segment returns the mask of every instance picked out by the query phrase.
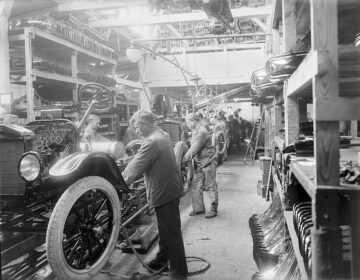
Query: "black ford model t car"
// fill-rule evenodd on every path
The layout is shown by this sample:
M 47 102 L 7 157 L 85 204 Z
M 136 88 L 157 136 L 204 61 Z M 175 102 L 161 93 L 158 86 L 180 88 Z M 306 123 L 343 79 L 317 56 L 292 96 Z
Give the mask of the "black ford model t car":
M 121 172 L 131 157 L 116 159 L 110 152 L 91 150 L 91 143 L 86 143 L 86 149 L 81 150 L 79 140 L 79 128 L 69 120 L 60 119 L 56 120 L 42 120 L 30 122 L 24 127 L 13 125 L 0 125 L 0 221 L 1 255 L 2 267 L 21 254 L 26 252 L 45 242 L 48 262 L 57 279 L 89 279 L 101 270 L 111 255 L 119 236 L 121 225 L 125 226 L 138 215 L 147 210 L 144 184 L 141 179 L 129 187 L 125 185 Z M 104 87 L 92 84 L 84 87 L 80 93 L 83 103 L 88 102 L 89 107 L 84 117 L 92 110 L 105 110 L 112 102 L 111 93 Z

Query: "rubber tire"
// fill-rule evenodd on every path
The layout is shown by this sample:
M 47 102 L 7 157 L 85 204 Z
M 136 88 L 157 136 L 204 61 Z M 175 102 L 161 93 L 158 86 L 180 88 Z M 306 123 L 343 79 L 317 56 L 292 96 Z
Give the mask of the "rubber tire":
M 217 133 L 216 131 L 215 137 L 216 141 L 216 145 L 218 145 L 218 142 L 221 135 L 223 136 L 224 141 L 224 145 L 222 150 L 218 150 L 218 154 L 221 155 L 225 152 L 226 146 L 226 138 L 224 133 L 222 132 L 224 131 L 218 131 Z
M 188 150 L 188 148 L 184 141 L 178 141 L 175 145 L 174 149 L 175 157 L 178 168 L 181 174 L 182 164 L 182 159 Z M 184 196 L 188 191 L 190 187 L 191 180 L 193 176 L 193 168 L 191 160 L 187 165 L 187 174 L 186 181 L 182 183 L 182 196 Z M 181 178 L 182 180 L 182 175 Z
M 118 239 L 120 229 L 121 207 L 119 197 L 113 185 L 103 178 L 95 176 L 90 176 L 81 179 L 74 183 L 63 193 L 53 209 L 47 229 L 46 238 L 46 246 L 48 263 L 57 279 L 64 280 L 72 280 L 70 279 L 85 280 L 90 279 L 96 275 L 105 265 L 110 257 L 115 247 L 115 245 Z M 89 268 L 78 270 L 71 268 L 66 261 L 63 253 L 62 242 L 64 225 L 70 211 L 77 200 L 85 193 L 90 190 L 95 188 L 100 190 L 106 194 L 113 207 L 113 226 L 111 236 L 102 256 Z

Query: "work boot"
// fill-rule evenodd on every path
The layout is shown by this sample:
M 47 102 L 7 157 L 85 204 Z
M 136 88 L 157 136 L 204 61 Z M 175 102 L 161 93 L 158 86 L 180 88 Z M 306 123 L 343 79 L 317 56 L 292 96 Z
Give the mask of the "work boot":
M 191 211 L 189 214 L 189 216 L 193 216 L 200 215 L 205 213 L 205 211 L 198 211 L 194 212 L 196 211 Z
M 155 271 L 159 271 L 161 268 L 163 272 L 168 272 L 169 270 L 168 264 L 167 262 L 163 262 L 156 259 L 154 259 L 148 263 L 147 262 L 147 266 L 151 269 Z
M 217 211 L 216 210 L 212 210 L 210 211 L 205 214 L 205 218 L 212 218 L 217 216 Z

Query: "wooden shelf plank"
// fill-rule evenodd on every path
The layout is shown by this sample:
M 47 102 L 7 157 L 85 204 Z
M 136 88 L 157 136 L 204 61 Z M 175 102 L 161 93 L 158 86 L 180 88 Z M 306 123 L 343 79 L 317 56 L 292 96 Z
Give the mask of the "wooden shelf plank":
M 313 51 L 309 52 L 297 69 L 287 81 L 287 97 L 294 97 L 298 96 L 303 93 L 304 89 L 311 86 L 312 78 L 326 70 L 326 53 L 317 51 Z
M 55 42 L 59 44 L 69 48 L 73 50 L 77 50 L 77 51 L 90 57 L 95 58 L 101 61 L 116 65 L 117 61 L 117 60 L 112 58 L 106 57 L 103 56 L 92 52 L 80 46 L 54 35 L 47 32 L 39 29 L 35 27 L 27 27 L 29 31 L 37 36 L 41 37 L 50 41 Z
M 308 54 L 300 65 L 287 82 L 287 96 L 292 97 L 306 95 L 311 95 L 311 90 L 307 90 L 305 89 L 311 87 L 311 82 L 313 77 L 323 74 L 327 71 L 329 63 L 328 55 L 326 52 L 318 51 L 313 51 Z M 340 96 L 353 97 L 359 96 L 358 84 L 360 83 L 359 69 L 360 55 L 360 47 L 347 46 L 339 46 L 338 53 L 339 51 L 339 66 L 340 76 L 339 80 L 340 84 Z
M 303 187 L 312 199 L 313 198 L 315 197 L 315 182 L 314 184 L 315 176 L 315 169 L 316 171 L 315 161 L 309 161 L 306 160 L 302 161 L 296 161 L 291 163 L 290 166 L 291 171 L 292 171 L 299 182 Z M 306 164 L 303 163 L 305 162 Z
M 38 80 L 39 77 L 45 79 L 61 82 L 68 83 L 76 85 L 77 81 L 76 79 L 70 76 L 60 75 L 62 74 L 46 72 L 35 69 L 34 68 L 31 72 L 35 79 L 36 80 Z
M 295 253 L 298 265 L 302 278 L 302 280 L 309 280 L 309 278 L 305 268 L 305 266 L 302 255 L 301 255 L 299 247 L 299 243 L 297 235 L 295 231 L 294 225 L 293 222 L 293 212 L 291 211 L 284 211 L 284 215 L 289 233 L 292 241 L 292 245 Z
M 293 173 L 308 194 L 309 194 L 311 198 L 315 197 L 316 190 L 320 188 L 327 188 L 340 191 L 347 192 L 360 192 L 360 188 L 358 185 L 342 184 L 339 186 L 316 186 L 315 181 L 315 174 L 316 168 L 315 161 L 313 157 L 307 158 L 295 157 L 295 160 L 290 164 L 290 168 Z M 360 153 L 360 149 L 358 146 L 345 149 L 340 149 L 340 161 L 346 161 L 350 160 L 357 163 L 357 156 L 359 151 Z

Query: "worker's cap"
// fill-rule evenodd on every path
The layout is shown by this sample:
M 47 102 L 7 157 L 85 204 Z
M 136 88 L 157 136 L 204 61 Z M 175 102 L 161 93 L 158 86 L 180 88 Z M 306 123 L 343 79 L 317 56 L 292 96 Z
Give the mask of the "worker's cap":
M 186 116 L 186 117 L 188 121 L 200 121 L 200 118 L 198 114 L 194 113 L 191 113 Z

